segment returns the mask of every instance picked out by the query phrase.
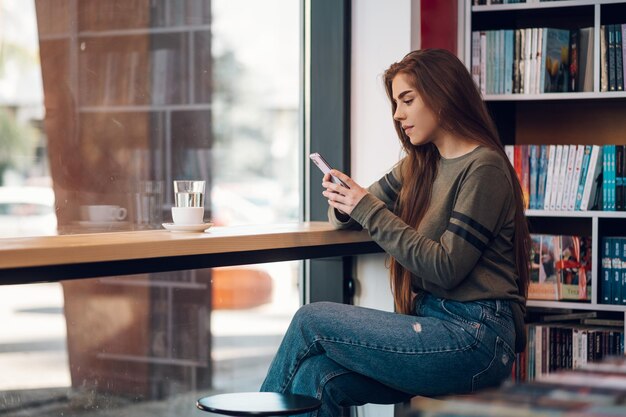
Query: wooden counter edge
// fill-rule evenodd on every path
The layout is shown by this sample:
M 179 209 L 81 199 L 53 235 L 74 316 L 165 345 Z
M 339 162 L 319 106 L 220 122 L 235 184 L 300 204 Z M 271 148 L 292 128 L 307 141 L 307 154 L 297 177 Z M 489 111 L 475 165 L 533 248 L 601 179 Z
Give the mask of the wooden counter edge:
M 174 233 L 164 230 L 138 231 L 17 238 L 8 238 L 0 239 L 0 270 L 4 269 L 125 260 L 206 254 L 231 253 L 259 250 L 305 247 L 372 242 L 366 231 L 337 230 L 328 222 L 305 222 L 262 225 L 255 225 L 212 228 L 203 233 Z

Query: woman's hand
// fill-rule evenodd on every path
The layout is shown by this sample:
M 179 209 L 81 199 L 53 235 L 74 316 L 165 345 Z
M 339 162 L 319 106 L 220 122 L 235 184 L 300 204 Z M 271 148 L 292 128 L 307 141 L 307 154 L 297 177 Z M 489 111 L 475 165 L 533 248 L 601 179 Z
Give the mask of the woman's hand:
M 361 187 L 348 176 L 341 172 L 334 169 L 330 171 L 332 175 L 340 179 L 349 186 L 349 189 L 341 185 L 332 182 L 330 174 L 325 174 L 323 180 L 322 185 L 326 190 L 321 193 L 328 199 L 329 205 L 349 216 L 354 208 L 368 192 L 367 190 Z

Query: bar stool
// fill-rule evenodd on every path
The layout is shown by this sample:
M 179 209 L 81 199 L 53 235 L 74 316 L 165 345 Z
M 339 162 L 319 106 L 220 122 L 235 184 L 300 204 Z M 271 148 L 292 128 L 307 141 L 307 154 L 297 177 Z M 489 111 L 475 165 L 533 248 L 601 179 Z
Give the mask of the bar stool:
M 234 416 L 271 416 L 294 415 L 301 414 L 317 410 L 321 405 L 321 401 L 315 398 L 303 395 L 266 392 L 245 392 L 243 393 L 236 393 L 222 394 L 204 397 L 199 399 L 196 404 L 197 408 L 204 411 L 225 415 Z

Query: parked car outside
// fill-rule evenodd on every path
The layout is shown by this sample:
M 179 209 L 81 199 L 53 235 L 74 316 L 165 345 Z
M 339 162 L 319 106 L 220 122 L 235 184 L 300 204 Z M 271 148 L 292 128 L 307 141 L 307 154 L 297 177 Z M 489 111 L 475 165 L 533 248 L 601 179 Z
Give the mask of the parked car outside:
M 10 237 L 52 235 L 57 234 L 57 220 L 55 210 L 55 200 L 52 188 L 36 186 L 2 186 L 0 190 L 0 237 Z

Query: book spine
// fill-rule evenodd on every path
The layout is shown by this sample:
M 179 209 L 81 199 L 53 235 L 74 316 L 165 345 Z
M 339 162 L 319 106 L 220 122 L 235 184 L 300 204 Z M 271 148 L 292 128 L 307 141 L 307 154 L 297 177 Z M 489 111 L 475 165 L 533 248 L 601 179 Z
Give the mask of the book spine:
M 569 145 L 568 158 L 566 173 L 564 180 L 563 191 L 563 195 L 561 205 L 561 210 L 568 210 L 569 204 L 571 186 L 574 173 L 574 168 L 575 162 L 577 155 L 577 145 Z
M 559 177 L 558 181 L 557 190 L 557 194 L 555 204 L 555 210 L 561 210 L 562 208 L 563 197 L 565 186 L 569 156 L 569 152 L 570 148 L 569 145 L 563 145 L 562 156 L 560 163 Z
M 530 185 L 529 202 L 529 207 L 532 209 L 538 209 L 538 195 L 537 191 L 538 179 L 538 145 L 529 145 L 529 152 L 530 174 L 529 179 Z
M 579 90 L 578 82 L 579 62 L 579 29 L 575 29 L 570 31 L 570 48 L 569 69 L 570 81 L 568 90 L 571 92 L 575 92 Z
M 621 257 L 621 251 L 620 238 L 612 238 L 611 259 L 611 280 L 612 278 L 611 287 L 611 304 L 617 305 L 621 304 L 621 277 L 622 273 L 621 262 L 620 255 Z
M 624 39 L 626 39 L 626 24 L 621 24 L 620 27 L 621 54 L 622 60 L 621 67 L 622 65 L 622 86 L 626 91 L 626 86 L 624 86 L 624 82 L 626 81 L 626 65 L 624 65 L 623 59 L 626 55 L 626 42 L 624 42 Z
M 620 286 L 619 304 L 626 305 L 626 238 L 621 237 L 616 239 L 619 241 L 620 251 L 620 257 L 619 255 L 620 263 L 620 269 L 621 273 Z
M 602 178 L 602 194 L 603 198 L 602 205 L 602 211 L 606 211 L 608 207 L 608 180 L 609 182 L 608 173 L 608 153 L 609 155 L 608 149 L 608 145 L 603 145 L 603 150 L 602 169 L 603 173 Z
M 561 170 L 561 161 L 563 157 L 563 153 L 564 145 L 556 145 L 556 153 L 554 161 L 554 174 L 552 180 L 552 190 L 550 200 L 550 210 L 556 210 L 556 205 L 558 194 L 558 187 Z
M 607 29 L 606 25 L 601 25 L 600 32 L 600 63 L 601 67 L 600 82 L 600 92 L 608 92 L 608 64 L 607 41 Z
M 537 198 L 536 209 L 543 209 L 544 205 L 546 190 L 546 181 L 547 173 L 548 155 L 549 149 L 547 145 L 543 144 L 539 146 L 539 161 L 537 191 Z
M 612 239 L 609 237 L 603 237 L 602 240 L 601 265 L 601 273 L 602 279 L 600 285 L 600 303 L 605 304 L 610 304 L 611 300 L 611 267 L 610 256 L 612 243 Z
M 601 209 L 603 202 L 599 202 L 599 204 L 596 208 L 596 194 L 602 195 L 602 184 L 599 179 L 603 178 L 602 172 L 603 166 L 603 147 L 596 145 L 592 145 L 592 149 L 590 157 L 588 172 L 585 184 L 582 203 L 581 204 L 581 210 Z
M 487 92 L 487 35 L 484 31 L 480 33 L 480 90 L 483 97 Z
M 542 39 L 544 35 L 544 28 L 537 28 L 537 36 L 536 45 L 537 43 L 535 58 L 535 67 L 536 76 L 534 86 L 534 93 L 538 94 L 544 91 L 541 84 L 541 77 L 543 73 L 542 68 L 542 57 L 543 43 Z
M 614 29 L 615 25 L 607 25 L 606 31 L 607 33 L 608 64 L 608 73 L 609 87 L 609 91 L 616 91 L 616 78 L 615 47 L 615 31 Z
M 615 61 L 616 67 L 615 71 L 616 75 L 616 91 L 624 91 L 623 63 L 623 51 L 622 32 L 622 28 L 620 24 L 614 25 L 615 39 Z
M 584 145 L 584 153 L 581 167 L 580 176 L 576 193 L 576 200 L 574 210 L 581 210 L 581 206 L 583 198 L 585 184 L 588 173 L 589 162 L 591 154 L 592 147 L 589 145 Z
M 513 65 L 514 53 L 514 30 L 505 30 L 505 60 L 504 83 L 505 87 L 504 92 L 506 94 L 513 94 L 513 71 L 514 63 Z
M 471 66 L 471 71 L 472 77 L 476 86 L 480 87 L 480 32 L 476 31 L 472 31 L 472 40 L 471 43 L 472 47 Z
M 546 179 L 546 187 L 543 205 L 543 210 L 550 210 L 550 203 L 552 192 L 553 186 L 553 182 L 555 166 L 556 150 L 556 145 L 548 145 L 548 163 Z
M 514 32 L 514 49 L 513 72 L 513 94 L 520 94 L 520 42 L 521 40 L 520 29 L 516 29 Z
M 578 145 L 576 149 L 576 156 L 574 166 L 573 174 L 570 187 L 568 206 L 568 211 L 574 211 L 576 203 L 576 199 L 581 172 L 584 154 L 585 154 L 585 145 Z
M 615 211 L 624 211 L 623 190 L 623 169 L 624 147 L 621 145 L 616 145 L 615 148 Z

